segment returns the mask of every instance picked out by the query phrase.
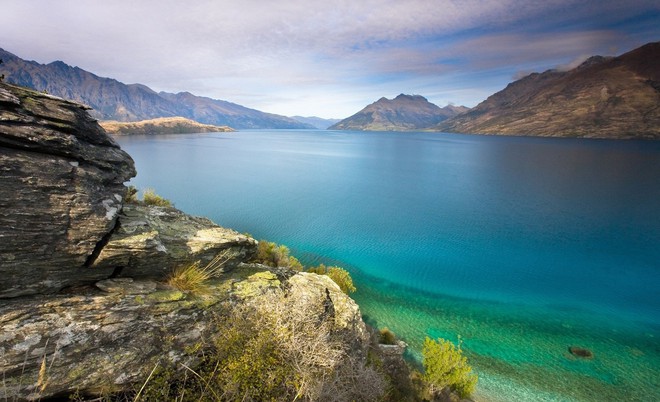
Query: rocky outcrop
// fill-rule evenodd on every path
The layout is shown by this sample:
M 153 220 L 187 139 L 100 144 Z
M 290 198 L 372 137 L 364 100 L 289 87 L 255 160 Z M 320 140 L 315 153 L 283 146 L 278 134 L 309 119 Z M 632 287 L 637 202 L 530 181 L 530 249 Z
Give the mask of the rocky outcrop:
M 230 229 L 222 228 L 205 218 L 190 216 L 174 208 L 131 204 L 126 204 L 119 216 L 118 224 L 98 254 L 90 264 L 90 269 L 114 273 L 113 277 L 149 278 L 162 279 L 176 267 L 194 261 L 199 261 L 203 264 L 209 263 L 219 253 L 226 253 L 225 266 L 228 271 L 242 261 L 248 260 L 255 251 L 257 242 L 253 239 Z
M 77 391 L 82 395 L 105 393 L 128 389 L 144 380 L 155 367 L 164 366 L 183 371 L 186 367 L 194 367 L 205 350 L 211 346 L 217 321 L 228 303 L 260 303 L 271 294 L 286 295 L 288 301 L 307 314 L 320 316 L 325 295 L 324 290 L 328 289 L 336 309 L 335 330 L 347 330 L 357 348 L 363 348 L 368 339 L 358 306 L 328 278 L 314 274 L 271 272 L 264 266 L 243 264 L 237 269 L 211 282 L 209 296 L 201 298 L 174 289 L 154 280 L 110 279 L 101 281 L 92 286 L 76 289 L 75 293 L 12 299 L 0 305 L 0 370 L 3 374 L 4 396 L 10 400 L 33 400 L 54 396 L 63 396 Z
M 121 149 L 87 113 L 82 105 L 51 96 L 0 83 L 0 266 L 3 279 L 0 283 L 0 298 L 58 290 L 68 285 L 107 278 L 113 270 L 90 269 L 88 261 L 99 243 L 115 226 L 126 190 L 123 183 L 135 175 L 133 160 Z
M 250 237 L 216 225 L 208 219 L 189 216 L 174 208 L 124 203 L 124 182 L 135 174 L 132 161 L 86 112 L 83 106 L 51 96 L 0 83 L 0 297 L 0 394 L 6 400 L 66 399 L 73 394 L 95 395 L 136 389 L 156 366 L 179 372 L 193 368 L 213 346 L 213 338 L 228 310 L 238 306 L 260 306 L 262 311 L 280 310 L 285 320 L 292 308 L 308 322 L 323 323 L 324 332 L 344 334 L 345 350 L 355 354 L 357 361 L 365 361 L 369 337 L 357 306 L 329 277 L 246 263 L 256 250 L 257 242 Z M 176 288 L 166 282 L 176 267 L 212 261 L 218 255 L 222 256 L 222 269 L 203 285 L 203 292 Z

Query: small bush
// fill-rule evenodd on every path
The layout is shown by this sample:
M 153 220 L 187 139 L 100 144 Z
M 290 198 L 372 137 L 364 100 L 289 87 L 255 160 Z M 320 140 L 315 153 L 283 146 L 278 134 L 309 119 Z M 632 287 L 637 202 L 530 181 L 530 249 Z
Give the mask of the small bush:
M 264 240 L 259 240 L 258 249 L 254 261 L 272 267 L 284 267 L 298 271 L 302 271 L 303 267 L 299 260 L 290 255 L 290 251 L 288 247 Z
M 472 373 L 472 369 L 467 362 L 467 358 L 463 356 L 460 346 L 455 346 L 452 342 L 440 338 L 433 340 L 427 337 L 424 343 L 422 353 L 423 357 L 424 379 L 430 387 L 431 394 L 436 395 L 447 387 L 458 393 L 461 398 L 466 398 L 474 391 L 478 378 L 476 374 Z
M 344 269 L 339 267 L 334 266 L 328 268 L 328 272 L 327 275 L 339 286 L 342 291 L 346 294 L 352 293 L 356 291 L 356 288 L 353 283 L 352 278 L 349 273 L 349 272 Z
M 386 327 L 379 330 L 379 342 L 380 344 L 389 345 L 395 345 L 396 343 L 396 337 L 394 333 Z
M 354 286 L 352 278 L 349 272 L 341 267 L 333 266 L 326 267 L 323 263 L 318 266 L 309 268 L 308 271 L 314 273 L 322 275 L 326 275 L 332 279 L 340 288 L 345 294 L 352 293 L 356 291 L 356 287 Z
M 139 201 L 137 197 L 137 195 L 138 191 L 136 187 L 132 185 L 128 185 L 126 193 L 125 200 L 126 203 L 137 204 Z
M 156 206 L 171 207 L 173 206 L 171 202 L 161 196 L 156 194 L 154 190 L 150 188 L 144 190 L 143 195 L 143 202 L 148 205 Z

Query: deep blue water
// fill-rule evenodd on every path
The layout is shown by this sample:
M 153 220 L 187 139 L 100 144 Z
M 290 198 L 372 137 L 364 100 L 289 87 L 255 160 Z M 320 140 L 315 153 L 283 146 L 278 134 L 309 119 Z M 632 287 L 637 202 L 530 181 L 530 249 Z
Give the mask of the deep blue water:
M 132 182 L 139 188 L 151 187 L 186 212 L 211 218 L 218 224 L 289 246 L 304 264 L 323 262 L 343 265 L 352 272 L 359 291 L 354 295 L 368 321 L 380 326 L 388 326 L 409 343 L 414 358 L 425 335 L 456 340 L 459 334 L 480 378 L 477 396 L 485 400 L 660 400 L 660 290 L 660 142 L 647 142 L 476 136 L 432 133 L 380 133 L 276 130 L 192 135 L 120 137 L 119 142 L 135 159 L 139 176 Z M 592 361 L 575 360 L 566 351 L 572 344 L 592 348 L 596 357 Z

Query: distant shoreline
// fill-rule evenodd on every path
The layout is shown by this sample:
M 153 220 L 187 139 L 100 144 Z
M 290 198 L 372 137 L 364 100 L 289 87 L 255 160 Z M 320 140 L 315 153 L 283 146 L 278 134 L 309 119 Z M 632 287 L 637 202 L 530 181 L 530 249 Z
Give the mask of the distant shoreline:
M 232 132 L 237 131 L 228 126 L 220 126 L 203 124 L 196 121 L 180 117 L 165 117 L 134 122 L 104 121 L 98 122 L 109 134 L 116 135 L 164 134 L 185 134 L 215 132 Z

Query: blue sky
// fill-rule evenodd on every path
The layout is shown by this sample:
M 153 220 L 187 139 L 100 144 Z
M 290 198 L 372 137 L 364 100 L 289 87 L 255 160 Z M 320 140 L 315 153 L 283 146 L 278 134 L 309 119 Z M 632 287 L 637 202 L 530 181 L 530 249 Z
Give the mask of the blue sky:
M 383 96 L 390 98 L 402 93 L 423 95 L 436 105 L 460 104 L 472 107 L 513 80 L 531 72 L 573 67 L 590 55 L 617 55 L 660 38 L 660 4 L 657 0 L 597 1 L 554 0 L 536 1 L 499 0 L 463 1 L 431 0 L 199 0 L 187 2 L 167 0 L 98 0 L 78 1 L 23 0 L 3 2 L 0 18 L 0 47 L 26 59 L 46 63 L 57 60 L 127 83 L 142 83 L 157 91 L 188 91 L 198 95 L 221 99 L 277 114 L 345 118 Z

